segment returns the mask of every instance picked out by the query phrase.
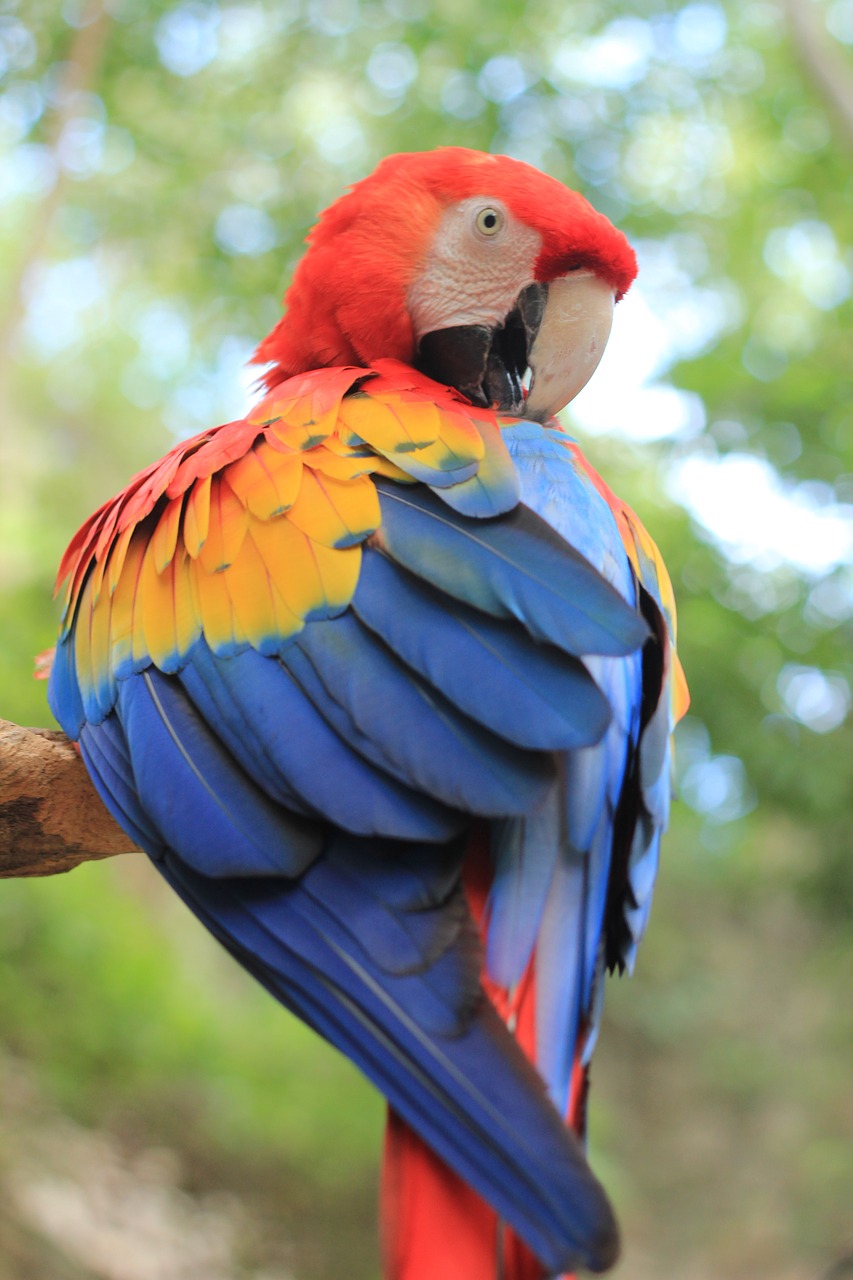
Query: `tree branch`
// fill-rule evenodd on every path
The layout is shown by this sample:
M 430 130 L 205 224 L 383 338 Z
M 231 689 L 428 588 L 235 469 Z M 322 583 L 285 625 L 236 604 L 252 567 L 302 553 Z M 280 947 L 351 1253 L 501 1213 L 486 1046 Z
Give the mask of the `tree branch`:
M 58 162 L 63 135 L 79 114 L 83 94 L 94 87 L 112 18 L 100 0 L 91 0 L 65 58 L 59 65 L 59 73 L 54 95 L 57 106 L 49 126 L 46 144 L 57 161 L 55 182 L 35 210 L 30 221 L 27 242 L 13 271 L 12 279 L 6 282 L 6 305 L 0 312 L 0 384 L 5 379 L 16 336 L 24 310 L 23 285 L 30 270 L 42 257 L 58 212 L 61 207 L 69 180 L 68 171 Z
M 836 42 L 828 34 L 823 18 L 823 11 L 821 7 L 806 0 L 780 0 L 786 15 L 795 51 L 827 108 L 834 116 L 847 145 L 853 147 L 853 69 Z
M 111 817 L 94 789 L 79 754 L 71 742 L 61 732 L 24 728 L 0 719 L 0 877 L 46 876 L 69 870 L 83 862 L 135 851 L 136 847 Z

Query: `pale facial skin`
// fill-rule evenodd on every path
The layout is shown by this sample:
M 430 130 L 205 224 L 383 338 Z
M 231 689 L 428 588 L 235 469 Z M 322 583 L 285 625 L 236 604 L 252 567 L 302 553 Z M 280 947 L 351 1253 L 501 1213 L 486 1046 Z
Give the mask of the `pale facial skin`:
M 502 201 L 483 195 L 464 200 L 446 209 L 422 267 L 406 298 L 417 340 L 437 330 L 463 326 L 501 327 L 523 290 L 535 281 L 535 266 L 541 247 L 541 235 L 513 216 Z M 549 283 L 544 314 L 528 356 L 531 377 L 525 415 L 541 420 L 551 417 L 576 396 L 595 371 L 609 337 L 615 298 L 613 289 L 590 270 L 583 267 Z

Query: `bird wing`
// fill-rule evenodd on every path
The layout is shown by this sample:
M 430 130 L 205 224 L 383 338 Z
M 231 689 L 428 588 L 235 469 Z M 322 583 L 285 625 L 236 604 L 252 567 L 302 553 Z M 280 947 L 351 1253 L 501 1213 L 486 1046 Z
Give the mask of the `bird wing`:
M 482 991 L 480 945 L 461 884 L 470 832 L 487 827 L 497 867 L 486 919 L 487 979 L 511 987 L 536 956 L 538 1067 L 561 1114 L 580 1028 L 589 1040 L 596 982 L 616 919 L 636 935 L 651 848 L 665 809 L 657 710 L 669 642 L 662 611 L 632 565 L 612 510 L 555 427 L 506 423 L 400 364 L 382 360 L 373 369 L 335 368 L 298 376 L 275 387 L 248 417 L 181 443 L 84 524 L 62 561 L 66 605 L 50 686 L 50 706 L 84 758 L 104 802 L 213 933 L 273 994 L 352 1058 L 438 1153 L 514 1224 L 550 1268 L 604 1267 L 615 1257 L 616 1231 L 606 1198 L 529 1064 Z M 568 503 L 576 514 L 557 518 L 551 508 Z
M 635 515 L 604 485 L 571 438 L 560 431 L 522 422 L 507 426 L 503 434 L 520 478 L 522 501 L 583 555 L 648 624 L 644 642 L 622 657 L 588 651 L 583 663 L 608 701 L 612 716 L 602 735 L 560 755 L 556 778 L 536 808 L 498 825 L 494 839 L 496 870 L 483 911 L 487 929 L 487 975 L 505 1015 L 522 1021 L 521 1039 L 545 1080 L 555 1106 L 583 1134 L 587 1070 L 597 1034 L 606 968 L 631 968 L 648 917 L 657 868 L 660 839 L 667 822 L 670 796 L 670 735 L 686 704 L 686 690 L 675 653 L 675 613 L 670 582 L 660 554 Z

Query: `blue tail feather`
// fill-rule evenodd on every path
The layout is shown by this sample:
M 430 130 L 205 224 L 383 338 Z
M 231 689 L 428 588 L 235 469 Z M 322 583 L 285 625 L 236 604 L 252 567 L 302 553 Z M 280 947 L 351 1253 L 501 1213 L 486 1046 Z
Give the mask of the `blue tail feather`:
M 335 911 L 329 881 L 334 869 L 324 860 L 314 865 L 296 888 L 276 888 L 274 882 L 212 881 L 198 876 L 176 859 L 168 858 L 164 872 L 210 928 L 273 993 L 351 1057 L 376 1082 L 403 1117 L 525 1236 L 549 1268 L 557 1272 L 583 1265 L 599 1271 L 611 1263 L 616 1253 L 616 1230 L 609 1205 L 575 1141 L 561 1125 L 536 1076 L 486 1001 L 476 1001 L 470 1020 L 451 1036 L 438 1035 L 420 1023 L 411 978 L 394 977 L 351 952 L 347 930 Z

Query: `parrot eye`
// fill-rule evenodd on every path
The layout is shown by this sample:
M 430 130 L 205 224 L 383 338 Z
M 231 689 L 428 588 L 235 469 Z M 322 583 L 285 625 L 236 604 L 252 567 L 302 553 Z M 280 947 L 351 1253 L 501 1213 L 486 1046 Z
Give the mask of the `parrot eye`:
M 502 227 L 504 222 L 504 217 L 501 211 L 493 207 L 483 207 L 477 214 L 475 220 L 475 227 L 480 234 L 486 237 L 494 237 Z

